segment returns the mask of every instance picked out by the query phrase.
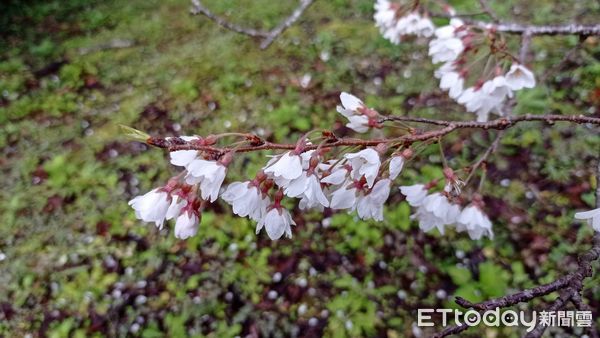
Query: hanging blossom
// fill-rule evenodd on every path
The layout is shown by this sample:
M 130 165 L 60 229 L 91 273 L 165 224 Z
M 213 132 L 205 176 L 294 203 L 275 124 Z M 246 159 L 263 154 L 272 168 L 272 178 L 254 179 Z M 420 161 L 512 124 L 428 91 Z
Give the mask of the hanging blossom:
M 201 217 L 199 211 L 201 208 L 201 202 L 197 197 L 196 192 L 192 186 L 178 180 L 178 178 L 174 178 L 170 180 L 166 186 L 154 189 L 143 195 L 137 196 L 128 203 L 135 211 L 136 217 L 146 222 L 153 222 L 161 230 L 166 220 L 176 219 L 175 229 L 174 233 L 177 238 L 185 239 L 196 234 Z
M 273 204 L 269 206 L 265 215 L 258 223 L 256 229 L 257 235 L 263 227 L 264 227 L 270 239 L 275 240 L 279 239 L 285 234 L 287 238 L 292 238 L 291 226 L 295 224 L 288 210 L 281 206 L 281 201 L 284 195 L 282 191 L 278 190 L 275 196 Z
M 425 37 L 429 37 L 433 34 L 435 27 L 430 19 L 426 16 L 422 16 L 414 5 L 408 6 L 403 6 L 396 2 L 392 2 L 385 0 L 379 0 L 374 4 L 375 11 L 374 18 L 376 25 L 384 37 L 395 44 L 399 44 L 404 36 L 413 35 Z
M 350 121 L 345 126 L 359 133 L 365 133 L 372 127 L 381 128 L 381 124 L 377 120 L 379 115 L 377 111 L 367 107 L 362 101 L 355 96 L 346 92 L 342 92 L 340 95 L 341 106 L 337 106 L 337 111 Z
M 589 224 L 589 225 L 593 227 L 594 230 L 600 232 L 600 208 L 599 208 L 584 212 L 579 212 L 574 215 L 574 218 L 580 220 L 586 220 Z
M 477 240 L 486 234 L 489 238 L 493 238 L 492 224 L 487 215 L 483 212 L 479 206 L 475 204 L 471 204 L 463 209 L 456 221 L 456 227 L 457 231 L 467 231 L 471 239 Z
M 259 221 L 266 215 L 267 208 L 271 203 L 267 193 L 273 182 L 269 182 L 264 172 L 260 171 L 252 181 L 230 183 L 221 196 L 222 199 L 232 206 L 234 214 L 243 217 L 248 217 L 252 220 Z
M 410 218 L 419 221 L 419 227 L 426 232 L 436 229 L 442 234 L 444 234 L 448 226 L 455 226 L 458 232 L 467 231 L 471 239 L 477 240 L 485 236 L 493 239 L 492 223 L 482 210 L 480 206 L 484 204 L 479 196 L 475 196 L 471 204 L 462 210 L 459 204 L 453 202 L 453 194 L 460 194 L 460 188 L 462 183 L 449 168 L 444 168 L 444 173 L 446 180 L 446 184 L 444 190 L 440 192 L 429 193 L 429 190 L 437 186 L 438 181 L 434 180 L 426 185 L 422 184 L 418 184 L 410 186 L 401 186 L 400 191 L 405 196 L 407 201 L 411 206 L 416 208 L 415 213 Z
M 524 66 L 514 61 L 506 72 L 503 66 L 506 62 L 502 60 L 508 56 L 507 52 L 491 54 L 479 62 L 485 65 L 483 74 L 479 77 L 475 76 L 478 72 L 473 70 L 478 63 L 473 61 L 469 58 L 478 59 L 477 53 L 481 49 L 479 45 L 489 40 L 482 37 L 486 34 L 495 34 L 486 30 L 484 32 L 476 31 L 468 26 L 460 19 L 452 18 L 449 25 L 436 29 L 434 38 L 429 44 L 429 54 L 432 58 L 433 63 L 444 63 L 435 73 L 435 77 L 440 79 L 440 88 L 448 92 L 449 97 L 464 105 L 467 111 L 476 113 L 478 122 L 484 122 L 488 120 L 491 113 L 501 116 L 505 115 L 506 100 L 514 96 L 514 91 L 535 87 L 535 78 L 532 72 Z M 465 88 L 468 76 L 475 77 L 473 85 Z M 497 59 L 496 64 L 491 65 L 492 72 L 486 71 L 489 66 L 489 58 Z M 494 46 L 491 51 L 495 51 L 500 48 Z

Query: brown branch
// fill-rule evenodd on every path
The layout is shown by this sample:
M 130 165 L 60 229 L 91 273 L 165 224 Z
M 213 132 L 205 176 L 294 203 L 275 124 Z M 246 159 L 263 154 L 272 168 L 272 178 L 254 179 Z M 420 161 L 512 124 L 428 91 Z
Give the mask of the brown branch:
M 192 8 L 191 13 L 195 15 L 202 14 L 213 21 L 225 28 L 241 34 L 244 34 L 253 37 L 259 37 L 266 38 L 270 33 L 265 31 L 240 26 L 214 14 L 201 3 L 200 0 L 192 0 Z
M 242 34 L 263 39 L 260 45 L 261 50 L 269 47 L 277 37 L 281 35 L 284 31 L 297 21 L 308 7 L 315 1 L 313 0 L 301 0 L 299 6 L 287 17 L 283 20 L 275 27 L 269 31 L 260 30 L 241 26 L 233 23 L 223 18 L 216 15 L 203 5 L 200 0 L 192 0 L 192 8 L 191 13 L 195 15 L 198 14 L 202 14 L 213 21 L 225 28 L 233 31 Z
M 443 128 L 392 138 L 375 139 L 337 138 L 333 136 L 320 148 L 325 149 L 344 146 L 375 146 L 379 144 L 392 144 L 397 143 L 410 144 L 439 138 L 459 129 L 490 129 L 503 130 L 514 126 L 519 123 L 527 121 L 540 121 L 548 123 L 561 122 L 569 122 L 581 124 L 591 124 L 600 125 L 600 118 L 590 117 L 582 115 L 532 115 L 528 114 L 515 117 L 492 120 L 487 122 L 465 121 L 451 121 L 424 119 L 411 119 L 415 122 L 445 126 Z M 195 150 L 221 154 L 234 150 L 239 153 L 266 150 L 294 150 L 297 144 L 283 144 L 264 141 L 257 136 L 248 134 L 247 138 L 251 144 L 247 146 L 229 147 L 219 147 L 211 145 L 205 145 L 192 141 L 187 141 L 177 138 L 150 137 L 147 141 L 148 144 L 171 151 L 186 150 Z M 387 116 L 380 121 L 409 121 L 406 117 Z M 315 150 L 319 145 L 307 145 L 304 150 Z

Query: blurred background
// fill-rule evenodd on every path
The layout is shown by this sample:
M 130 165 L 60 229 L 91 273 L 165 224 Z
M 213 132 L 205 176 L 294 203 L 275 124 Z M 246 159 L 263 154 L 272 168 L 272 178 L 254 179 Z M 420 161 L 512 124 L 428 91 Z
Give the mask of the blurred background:
M 168 153 L 125 139 L 117 128 L 119 123 L 161 136 L 250 131 L 274 141 L 292 141 L 311 128 L 331 128 L 339 135 L 349 134 L 335 110 L 340 91 L 350 91 L 383 113 L 453 119 L 473 119 L 439 90 L 424 40 L 411 40 L 396 47 L 381 37 L 372 23 L 373 0 L 319 0 L 267 50 L 262 51 L 253 39 L 227 31 L 201 16 L 190 16 L 188 0 L 29 1 L 3 0 L 0 11 L 0 335 L 44 337 L 137 336 L 249 337 L 396 337 L 427 336 L 434 331 L 415 328 L 417 308 L 453 307 L 452 294 L 478 301 L 555 279 L 574 266 L 577 254 L 590 246 L 592 228 L 572 221 L 573 212 L 593 206 L 594 169 L 600 146 L 599 130 L 561 123 L 549 129 L 533 123 L 510 129 L 490 163 L 484 191 L 487 212 L 494 222 L 495 240 L 472 241 L 463 233 L 423 233 L 409 217 L 411 211 L 396 189 L 387 204 L 384 222 L 363 222 L 348 214 L 295 213 L 294 239 L 271 242 L 264 233 L 255 236 L 253 222 L 232 216 L 228 205 L 218 201 L 204 214 L 198 235 L 186 241 L 175 240 L 169 225 L 162 231 L 136 220 L 126 201 L 163 183 L 178 171 L 168 163 Z M 515 113 L 600 114 L 600 47 L 598 37 L 570 37 L 534 37 L 529 58 L 539 86 L 519 93 Z M 600 4 L 595 1 L 494 1 L 491 6 L 506 20 L 538 24 L 597 23 L 600 18 Z M 204 4 L 216 13 L 248 27 L 272 28 L 298 5 L 295 1 L 241 0 L 207 0 Z M 496 132 L 462 131 L 444 140 L 450 166 L 460 169 L 473 161 L 492 141 Z M 405 185 L 442 177 L 438 146 L 423 148 L 416 161 L 409 163 L 398 182 Z M 249 177 L 266 161 L 264 152 L 235 160 L 228 181 Z M 463 336 L 510 337 L 520 335 L 515 328 L 481 328 L 468 331 Z M 587 280 L 585 295 L 594 309 L 600 308 L 600 277 Z M 480 13 L 477 1 L 450 1 L 462 13 Z M 509 43 L 518 54 L 519 38 L 510 36 Z M 562 335 L 582 335 L 572 328 Z M 523 308 L 540 308 L 540 300 Z

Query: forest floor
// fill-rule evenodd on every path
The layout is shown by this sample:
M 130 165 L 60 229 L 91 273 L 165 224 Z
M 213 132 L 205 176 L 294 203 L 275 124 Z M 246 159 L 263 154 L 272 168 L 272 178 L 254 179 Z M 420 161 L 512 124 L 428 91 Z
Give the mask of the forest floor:
M 589 247 L 592 229 L 572 220 L 573 212 L 593 206 L 594 169 L 600 143 L 598 131 L 586 126 L 557 125 L 552 129 L 533 124 L 509 129 L 489 164 L 484 191 L 487 212 L 493 220 L 495 238 L 472 242 L 464 233 L 423 233 L 409 217 L 411 210 L 395 188 L 385 209 L 385 222 L 365 222 L 345 213 L 295 213 L 294 238 L 272 242 L 248 220 L 233 216 L 228 205 L 219 202 L 204 213 L 198 235 L 186 241 L 175 240 L 169 225 L 162 231 L 136 220 L 127 202 L 133 197 L 164 183 L 177 170 L 169 164 L 166 152 L 124 138 L 117 125 L 122 124 L 159 136 L 251 131 L 274 141 L 292 141 L 313 128 L 333 129 L 339 135 L 349 134 L 335 110 L 340 91 L 352 92 L 383 113 L 454 119 L 471 119 L 438 88 L 427 53 L 427 42 L 419 40 L 393 45 L 380 36 L 372 21 L 373 1 L 318 1 L 267 50 L 260 50 L 255 40 L 227 31 L 203 17 L 190 15 L 187 0 L 71 1 L 10 1 L 0 6 L 0 336 L 91 337 L 95 336 L 194 337 L 272 336 L 405 337 L 420 333 L 415 327 L 417 308 L 453 307 L 454 294 L 476 302 L 555 279 L 573 268 L 578 254 Z M 600 117 L 600 42 L 599 38 L 535 37 L 531 45 L 531 64 L 540 85 L 518 94 L 515 114 L 530 113 L 583 114 Z M 600 15 L 599 3 L 535 1 L 505 1 L 494 8 L 506 19 L 534 23 L 596 22 Z M 246 26 L 272 27 L 294 7 L 294 2 L 215 0 L 205 2 L 214 11 Z M 460 131 L 444 142 L 450 165 L 459 168 L 470 164 L 494 139 L 495 131 Z M 437 145 L 423 148 L 415 161 L 408 164 L 397 183 L 406 185 L 443 177 Z M 266 153 L 257 153 L 233 164 L 229 181 L 253 175 L 264 162 Z M 470 329 L 464 336 L 517 337 L 520 329 L 503 327 Z M 600 279 L 599 275 L 587 281 L 584 294 L 594 309 L 600 308 Z M 477 12 L 476 1 L 453 1 L 459 11 Z M 518 39 L 508 41 L 518 50 Z M 539 301 L 523 308 L 536 309 Z M 580 336 L 576 328 L 567 333 Z

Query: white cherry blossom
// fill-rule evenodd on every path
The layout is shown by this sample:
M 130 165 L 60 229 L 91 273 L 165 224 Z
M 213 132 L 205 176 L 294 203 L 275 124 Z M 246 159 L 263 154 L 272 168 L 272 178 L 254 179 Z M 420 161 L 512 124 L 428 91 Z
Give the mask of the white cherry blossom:
M 210 202 L 214 202 L 217 198 L 222 184 L 226 175 L 227 167 L 222 163 L 215 161 L 210 161 L 198 158 L 189 163 L 187 167 L 188 172 L 185 178 L 187 184 L 191 185 L 200 184 L 201 195 L 203 200 L 210 200 Z
M 236 182 L 229 184 L 221 196 L 224 201 L 231 205 L 234 213 L 235 214 L 242 217 L 248 217 L 254 220 L 259 220 L 263 215 L 266 208 L 263 198 L 258 188 L 249 181 L 244 182 Z
M 364 110 L 367 108 L 364 104 L 360 99 L 353 95 L 345 92 L 342 92 L 340 95 L 341 106 L 337 106 L 337 111 L 344 116 L 350 121 L 346 126 L 351 129 L 359 133 L 363 133 L 369 130 L 369 118 L 360 110 Z
M 145 222 L 154 222 L 158 228 L 162 228 L 164 222 L 171 202 L 171 198 L 167 192 L 158 188 L 152 190 L 144 195 L 138 196 L 129 201 L 129 205 L 135 210 L 136 217 Z
M 378 174 L 381 163 L 379 154 L 374 148 L 367 148 L 356 153 L 349 153 L 344 155 L 346 159 L 348 159 L 352 167 L 351 175 L 353 179 L 358 180 L 364 175 L 368 185 L 368 187 L 372 187 Z
M 594 230 L 600 232 L 600 208 L 599 208 L 583 212 L 579 212 L 574 215 L 574 218 L 580 220 L 587 220 L 588 223 L 592 226 Z
M 165 217 L 167 221 L 168 220 L 173 219 L 180 215 L 181 212 L 184 207 L 188 204 L 187 200 L 177 195 L 175 195 L 172 199 L 171 203 L 168 209 Z
M 423 184 L 417 184 L 409 186 L 401 186 L 400 189 L 401 193 L 406 196 L 406 200 L 411 206 L 416 207 L 420 206 L 427 195 L 428 191 Z
M 295 224 L 290 214 L 287 210 L 280 207 L 274 207 L 266 213 L 263 219 L 260 220 L 257 225 L 256 231 L 257 235 L 264 226 L 268 236 L 272 240 L 276 240 L 280 238 L 285 234 L 287 238 L 292 238 L 291 226 Z
M 435 193 L 425 197 L 422 203 L 418 208 L 415 214 L 410 217 L 419 221 L 419 225 L 422 230 L 426 232 L 431 230 L 436 227 L 440 233 L 444 234 L 445 230 L 445 226 L 455 223 L 460 213 L 460 208 L 458 205 L 450 203 L 446 197 L 440 193 Z
M 298 177 L 302 174 L 303 170 L 302 158 L 298 155 L 290 151 L 283 154 L 272 159 L 263 170 L 265 173 L 273 175 L 276 178 L 282 178 L 288 180 L 292 180 Z
M 349 209 L 353 208 L 356 202 L 357 196 L 356 197 L 357 190 L 353 183 L 346 181 L 342 186 L 333 192 L 331 196 L 331 200 L 330 207 L 333 209 Z
M 433 63 L 447 62 L 456 60 L 461 53 L 465 49 L 461 39 L 452 37 L 453 38 L 437 38 L 433 40 L 429 43 L 429 54 L 432 58 Z
M 535 87 L 536 83 L 535 77 L 531 71 L 521 64 L 516 63 L 512 64 L 509 70 L 505 76 L 507 85 L 513 90 L 519 90 L 525 88 L 531 88 Z
M 383 221 L 383 206 L 389 196 L 391 184 L 391 179 L 383 179 L 376 182 L 371 191 L 366 195 L 359 196 L 356 202 L 356 208 L 359 218 L 364 220 L 369 219 L 373 219 L 379 221 Z
M 190 211 L 186 211 L 179 216 L 176 221 L 174 232 L 175 237 L 181 239 L 186 239 L 193 236 L 197 234 L 199 222 L 200 220 L 198 216 L 195 212 Z
M 482 211 L 478 206 L 471 204 L 463 209 L 456 221 L 456 227 L 457 231 L 467 231 L 471 239 L 476 240 L 480 239 L 482 236 L 486 235 L 493 239 L 492 224 L 488 217 Z
M 464 80 L 458 72 L 451 71 L 442 75 L 440 83 L 440 88 L 449 91 L 449 96 L 454 99 L 458 98 L 462 94 L 463 90 Z

